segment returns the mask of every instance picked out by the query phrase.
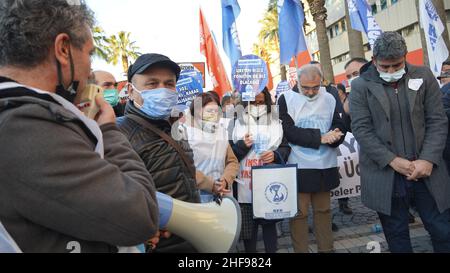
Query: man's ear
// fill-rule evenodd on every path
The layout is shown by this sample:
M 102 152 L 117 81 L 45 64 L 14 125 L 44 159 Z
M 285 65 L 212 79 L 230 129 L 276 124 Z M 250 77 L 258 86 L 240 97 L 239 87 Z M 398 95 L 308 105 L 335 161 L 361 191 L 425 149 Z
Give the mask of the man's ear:
M 130 100 L 133 100 L 133 96 L 132 98 L 133 93 L 134 89 L 133 91 L 132 83 L 130 82 L 128 83 L 127 84 L 127 90 L 128 96 Z
M 56 60 L 63 66 L 69 65 L 70 63 L 70 44 L 69 42 L 70 38 L 68 34 L 63 33 L 56 35 L 54 46 Z

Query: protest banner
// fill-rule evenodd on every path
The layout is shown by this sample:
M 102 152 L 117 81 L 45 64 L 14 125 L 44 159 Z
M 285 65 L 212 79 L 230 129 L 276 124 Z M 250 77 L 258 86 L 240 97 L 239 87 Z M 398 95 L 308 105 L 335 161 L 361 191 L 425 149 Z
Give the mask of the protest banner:
M 331 190 L 331 199 L 338 199 L 346 197 L 350 197 L 359 196 L 361 188 L 360 183 L 359 156 L 359 147 L 357 143 L 353 134 L 348 132 L 346 135 L 345 140 L 338 148 L 338 165 L 340 177 L 340 185 L 338 188 Z
M 291 89 L 289 85 L 289 82 L 287 81 L 283 81 L 281 82 L 277 85 L 276 92 L 276 98 L 278 98 L 282 93 Z
M 176 87 L 178 94 L 178 104 L 186 105 L 191 101 L 199 94 L 203 93 L 203 89 L 201 84 L 198 80 L 198 79 L 191 76 L 185 76 L 182 78 L 181 76 L 176 85 Z
M 177 63 L 180 67 L 181 68 L 180 79 L 183 75 L 187 75 L 192 76 L 192 70 L 196 71 L 200 73 L 201 73 L 202 88 L 205 88 L 205 63 L 203 62 L 188 62 L 184 63 Z

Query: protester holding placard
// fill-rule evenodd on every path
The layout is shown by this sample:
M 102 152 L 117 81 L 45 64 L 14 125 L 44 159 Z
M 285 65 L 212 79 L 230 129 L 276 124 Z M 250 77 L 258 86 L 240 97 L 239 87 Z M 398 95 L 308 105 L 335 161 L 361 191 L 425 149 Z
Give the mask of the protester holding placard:
M 252 198 L 251 183 L 257 183 L 251 179 L 251 170 L 252 166 L 260 166 L 270 164 L 284 164 L 287 160 L 290 152 L 290 148 L 286 140 L 283 136 L 283 131 L 281 123 L 276 114 L 272 112 L 272 105 L 271 96 L 266 87 L 261 93 L 256 96 L 255 101 L 250 103 L 250 106 L 245 113 L 238 115 L 233 133 L 233 149 L 240 163 L 240 168 L 237 181 L 237 198 L 241 206 L 242 216 L 242 222 L 241 239 L 243 239 L 246 252 L 251 253 L 256 253 L 257 233 L 259 225 L 262 225 L 265 250 L 268 253 L 274 253 L 277 249 L 277 240 L 276 221 L 272 220 L 258 219 L 253 219 Z
M 311 202 L 314 215 L 314 232 L 317 239 L 319 252 L 333 252 L 333 238 L 331 226 L 330 191 L 339 185 L 339 174 L 337 166 L 337 147 L 344 141 L 345 133 L 345 127 L 336 109 L 336 99 L 321 86 L 323 76 L 320 70 L 313 65 L 309 64 L 302 67 L 298 72 L 301 92 L 296 92 L 292 90 L 286 92 L 281 95 L 278 101 L 280 109 L 280 116 L 283 126 L 283 130 L 292 149 L 288 163 L 293 164 L 298 164 L 298 197 L 299 215 L 290 222 L 291 234 L 295 252 L 308 252 L 308 210 Z
M 191 105 L 189 110 L 190 116 L 188 116 L 183 126 L 185 135 L 194 154 L 195 167 L 204 174 L 201 180 L 196 179 L 200 189 L 200 196 L 203 203 L 209 202 L 213 201 L 213 195 L 219 195 L 231 193 L 232 185 L 237 175 L 239 168 L 238 161 L 228 141 L 228 135 L 226 129 L 219 122 L 221 116 L 221 112 L 217 98 L 212 93 L 208 92 L 197 96 Z

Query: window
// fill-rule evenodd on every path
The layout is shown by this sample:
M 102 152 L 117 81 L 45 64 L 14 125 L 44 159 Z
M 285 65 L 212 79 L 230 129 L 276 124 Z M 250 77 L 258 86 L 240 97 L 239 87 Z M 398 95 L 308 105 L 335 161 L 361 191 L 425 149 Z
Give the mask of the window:
M 397 0 L 391 0 L 391 5 L 393 5 L 399 1 Z
M 347 54 L 343 54 L 336 57 L 332 59 L 332 64 L 334 65 L 348 61 L 350 58 L 350 57 L 349 53 L 345 53 Z
M 402 36 L 405 37 L 410 36 L 412 34 L 418 33 L 419 29 L 418 30 L 419 25 L 417 24 L 413 24 L 404 28 L 399 31 Z
M 320 61 L 320 52 L 319 51 L 312 54 L 312 59 L 315 61 Z
M 328 27 L 328 35 L 330 38 L 330 39 L 338 36 L 346 31 L 345 18 Z
M 374 4 L 372 5 L 371 6 L 372 13 L 373 15 L 377 14 L 377 6 L 378 5 Z
M 382 10 L 383 10 L 387 8 L 387 0 L 380 0 L 381 11 Z

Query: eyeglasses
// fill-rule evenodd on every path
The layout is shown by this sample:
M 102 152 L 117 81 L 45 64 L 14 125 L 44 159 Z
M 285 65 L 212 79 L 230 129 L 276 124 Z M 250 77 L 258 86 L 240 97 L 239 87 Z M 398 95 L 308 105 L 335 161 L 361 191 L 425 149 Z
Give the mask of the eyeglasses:
M 321 86 L 320 85 L 318 86 L 309 87 L 307 86 L 301 86 L 302 91 L 310 91 L 308 90 L 315 91 L 319 91 L 319 90 Z

